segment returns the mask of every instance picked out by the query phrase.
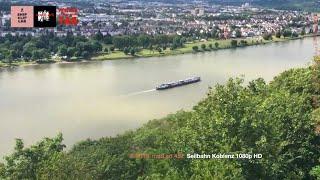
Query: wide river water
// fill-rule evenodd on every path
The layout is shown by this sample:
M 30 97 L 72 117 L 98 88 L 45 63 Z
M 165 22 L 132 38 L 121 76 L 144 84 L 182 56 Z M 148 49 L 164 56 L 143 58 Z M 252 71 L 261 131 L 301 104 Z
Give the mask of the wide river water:
M 8 70 L 0 70 L 0 158 L 13 151 L 15 138 L 23 138 L 27 146 L 45 137 L 55 136 L 59 132 L 64 133 L 65 143 L 69 146 L 76 142 L 88 138 L 96 139 L 103 136 L 112 136 L 130 129 L 138 128 L 149 120 L 162 117 L 181 109 L 188 110 L 200 100 L 204 98 L 209 86 L 213 86 L 218 83 L 225 83 L 228 78 L 244 75 L 246 81 L 261 77 L 269 81 L 280 72 L 295 67 L 304 67 L 310 64 L 314 51 L 312 37 L 307 39 L 242 48 L 194 54 L 189 54 L 166 57 L 144 58 L 86 63 L 42 65 L 24 67 Z M 201 76 L 202 82 L 164 91 L 154 91 L 155 86 L 161 83 L 175 80 L 184 79 L 191 76 Z

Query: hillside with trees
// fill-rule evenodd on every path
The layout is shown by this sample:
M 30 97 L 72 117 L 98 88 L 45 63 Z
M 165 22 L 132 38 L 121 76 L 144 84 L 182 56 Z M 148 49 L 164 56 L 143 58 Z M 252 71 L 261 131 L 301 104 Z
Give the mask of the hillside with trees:
M 65 150 L 62 134 L 54 138 L 45 138 L 30 147 L 25 147 L 21 139 L 17 139 L 14 152 L 6 157 L 4 163 L 0 165 L 0 179 L 159 179 L 311 179 L 320 178 L 320 138 L 319 134 L 320 112 L 319 106 L 320 88 L 320 58 L 315 58 L 315 64 L 306 68 L 291 69 L 280 74 L 269 83 L 260 78 L 244 84 L 243 79 L 229 79 L 225 85 L 217 85 L 209 90 L 207 96 L 190 111 L 180 111 L 161 119 L 151 121 L 135 131 L 130 131 L 115 137 L 105 137 L 98 140 L 85 140 L 76 144 L 69 150 Z M 188 159 L 185 155 L 194 153 L 260 153 L 264 156 L 260 159 Z M 130 153 L 161 154 L 183 154 L 185 158 L 161 159 L 130 158 Z
M 274 8 L 288 10 L 298 10 L 315 11 L 319 11 L 320 7 L 320 2 L 316 0 L 276 0 L 257 0 L 253 3 L 264 7 L 269 7 Z
M 287 10 L 298 10 L 315 11 L 319 11 L 320 7 L 320 5 L 319 1 L 315 0 L 249 0 L 251 1 L 245 0 L 211 0 L 208 2 L 211 2 L 215 4 L 230 5 L 236 5 L 238 6 L 244 3 L 248 2 L 254 5 L 256 5 L 268 8 L 273 8 Z

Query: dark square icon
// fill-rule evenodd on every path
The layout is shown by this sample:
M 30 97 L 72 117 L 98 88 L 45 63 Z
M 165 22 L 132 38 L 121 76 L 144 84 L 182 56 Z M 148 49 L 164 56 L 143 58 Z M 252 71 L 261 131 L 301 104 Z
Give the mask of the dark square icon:
M 34 27 L 56 27 L 56 6 L 34 6 Z

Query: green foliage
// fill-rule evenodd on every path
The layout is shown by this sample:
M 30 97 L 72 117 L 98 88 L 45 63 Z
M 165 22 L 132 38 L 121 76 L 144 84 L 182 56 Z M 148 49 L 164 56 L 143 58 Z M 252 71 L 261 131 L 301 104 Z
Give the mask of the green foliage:
M 292 35 L 292 37 L 298 37 L 300 35 L 296 32 L 293 32 Z
M 247 46 L 248 44 L 249 43 L 245 40 L 241 40 L 240 42 L 240 46 Z
M 219 47 L 219 43 L 217 42 L 215 42 L 215 48 L 218 48 Z
M 60 56 L 66 56 L 67 54 L 67 46 L 66 45 L 62 45 L 58 47 L 58 51 Z
M 231 40 L 230 45 L 231 43 L 231 47 L 237 47 L 238 43 L 238 41 L 236 40 Z
M 126 47 L 125 47 L 123 51 L 125 55 L 126 54 L 127 55 L 130 51 L 130 49 Z
M 320 180 L 320 166 L 317 166 L 313 168 L 310 172 L 310 174 L 318 180 Z
M 164 51 L 159 47 L 158 46 L 157 50 L 160 54 L 161 53 Z
M 272 34 L 270 33 L 266 33 L 263 35 L 263 39 L 266 40 L 272 40 Z
M 94 37 L 93 38 L 98 41 L 102 41 L 104 37 L 102 33 L 99 31 L 94 35 Z
M 201 48 L 204 50 L 206 50 L 206 44 L 201 44 Z
M 38 179 L 38 173 L 42 168 L 46 168 L 47 162 L 53 160 L 51 159 L 63 152 L 65 145 L 62 144 L 62 134 L 60 134 L 56 137 L 51 139 L 50 138 L 46 138 L 40 142 L 28 148 L 24 148 L 23 140 L 19 139 L 16 139 L 16 145 L 13 154 L 9 155 L 10 156 L 5 157 L 6 163 L 2 169 L 3 173 L 1 174 L 3 178 L 12 179 Z
M 147 48 L 155 46 L 164 46 L 171 45 L 172 48 L 175 49 L 179 47 L 182 47 L 183 45 L 186 41 L 186 39 L 180 36 L 174 35 L 158 35 L 154 36 L 146 35 L 140 35 L 138 36 L 116 36 L 112 38 L 112 44 L 117 48 L 121 50 L 122 50 L 126 47 L 138 47 Z
M 199 47 L 198 46 L 194 46 L 192 47 L 193 51 L 197 52 L 198 50 L 199 52 Z
M 135 48 L 131 48 L 130 51 L 130 53 L 133 57 L 135 55 L 136 51 L 136 49 Z
M 2 163 L 0 163 L 0 177 L 4 177 L 5 175 L 5 165 Z
M 52 33 L 46 33 L 48 34 L 38 37 L 26 36 L 22 35 L 20 36 L 16 36 L 6 35 L 6 37 L 2 38 L 0 42 L 0 53 L 2 56 L 0 57 L 4 62 L 21 61 L 29 61 L 31 60 L 36 61 L 44 59 L 51 59 L 51 54 L 58 54 L 61 56 L 66 56 L 69 58 L 73 56 L 80 56 L 84 49 L 90 56 L 98 52 L 102 51 L 102 46 L 100 42 L 92 39 L 88 39 L 82 36 L 75 36 L 71 33 L 67 33 L 67 36 L 61 37 L 57 37 Z
M 286 37 L 291 37 L 292 36 L 292 32 L 291 29 L 285 29 L 283 32 L 283 36 Z

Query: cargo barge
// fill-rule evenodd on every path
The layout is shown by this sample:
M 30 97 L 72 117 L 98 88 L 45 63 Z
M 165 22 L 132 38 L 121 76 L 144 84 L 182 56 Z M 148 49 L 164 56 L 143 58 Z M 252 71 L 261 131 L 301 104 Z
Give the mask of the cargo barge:
M 180 80 L 175 82 L 165 83 L 160 85 L 156 87 L 156 90 L 163 90 L 172 88 L 181 86 L 190 84 L 194 83 L 199 82 L 201 81 L 200 77 L 192 77 L 184 80 Z

